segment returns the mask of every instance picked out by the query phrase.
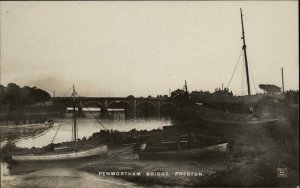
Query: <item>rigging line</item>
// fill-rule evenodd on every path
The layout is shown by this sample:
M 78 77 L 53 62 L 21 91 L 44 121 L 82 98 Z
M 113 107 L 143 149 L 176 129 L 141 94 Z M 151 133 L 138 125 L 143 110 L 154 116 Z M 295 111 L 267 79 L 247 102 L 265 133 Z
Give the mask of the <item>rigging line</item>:
M 252 80 L 254 84 L 254 87 L 257 94 L 257 86 L 259 85 L 256 85 L 253 74 L 254 74 L 253 71 L 254 70 L 256 74 L 257 77 L 255 78 L 258 78 L 259 83 L 260 82 L 263 80 L 259 71 L 256 71 L 259 69 L 256 69 L 256 65 L 255 67 L 253 63 L 252 65 L 250 60 L 249 63 L 250 61 L 249 65 L 250 63 L 250 68 L 252 76 Z
M 232 79 L 237 68 L 238 64 L 240 60 L 241 55 L 243 51 L 243 48 L 242 48 L 239 56 L 236 64 L 233 72 L 229 81 L 227 85 L 227 88 L 229 88 L 229 84 L 231 83 Z
M 119 152 L 120 153 L 114 153 L 110 155 L 111 157 L 111 159 L 115 159 L 121 154 L 132 150 L 131 146 L 130 148 L 124 150 Z
M 94 118 L 95 118 L 98 123 L 106 130 L 108 129 L 93 115 L 95 114 L 92 114 L 92 113 L 87 106 L 86 103 L 83 103 L 85 107 L 86 107 L 88 111 L 92 116 Z M 75 93 L 79 98 L 83 98 L 79 96 L 77 92 Z
M 52 140 L 52 144 L 55 138 L 62 123 L 63 119 L 62 119 L 59 124 L 58 129 L 57 129 L 55 134 Z M 67 91 L 62 97 L 64 97 L 69 93 L 72 88 L 71 86 Z M 72 134 L 72 138 L 71 138 L 73 141 L 73 134 Z M 72 128 L 72 132 L 73 132 L 73 126 Z
M 69 93 L 72 88 L 72 87 L 62 96 L 63 97 L 64 97 Z
M 93 115 L 95 114 L 92 114 L 92 113 L 87 106 L 85 102 L 84 104 L 88 111 L 93 117 L 94 118 L 95 118 L 98 123 L 106 130 L 108 129 Z
M 57 134 L 63 120 L 61 120 L 55 134 L 53 138 L 51 143 L 53 143 L 54 140 Z

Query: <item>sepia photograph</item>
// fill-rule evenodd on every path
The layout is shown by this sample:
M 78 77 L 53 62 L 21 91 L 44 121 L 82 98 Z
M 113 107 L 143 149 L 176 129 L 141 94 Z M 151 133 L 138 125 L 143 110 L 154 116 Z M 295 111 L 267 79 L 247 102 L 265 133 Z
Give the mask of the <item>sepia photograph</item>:
M 0 1 L 0 138 L 1 188 L 54 188 L 183 187 L 299 187 L 299 18 L 298 1 Z

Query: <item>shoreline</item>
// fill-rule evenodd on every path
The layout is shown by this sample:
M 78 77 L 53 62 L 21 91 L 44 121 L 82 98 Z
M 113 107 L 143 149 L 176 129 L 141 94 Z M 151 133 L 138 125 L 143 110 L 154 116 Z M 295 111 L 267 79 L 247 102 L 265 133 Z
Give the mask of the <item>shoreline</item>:
M 14 125 L 4 126 L 0 126 L 1 134 L 1 140 L 0 145 L 1 143 L 0 149 L 4 149 L 8 142 L 15 144 L 14 143 L 30 138 L 36 138 L 41 136 L 47 133 L 50 129 L 50 127 L 48 127 L 43 124 L 39 123 L 40 124 L 32 124 Z M 14 137 L 10 136 L 13 134 Z

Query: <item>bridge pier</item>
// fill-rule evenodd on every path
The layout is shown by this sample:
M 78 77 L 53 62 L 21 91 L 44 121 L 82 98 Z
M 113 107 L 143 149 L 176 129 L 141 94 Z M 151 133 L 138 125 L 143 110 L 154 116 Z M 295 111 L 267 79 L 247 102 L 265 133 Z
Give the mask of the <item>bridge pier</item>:
M 135 119 L 136 117 L 136 100 L 131 99 L 130 102 L 129 100 L 127 104 L 129 104 L 125 106 L 125 118 L 128 119 Z
M 159 118 L 160 120 L 160 105 L 161 107 L 160 102 L 158 102 L 158 104 L 156 106 L 156 111 L 157 115 Z
M 84 116 L 84 114 L 82 108 L 82 101 L 80 101 L 78 107 L 78 116 L 80 117 Z
M 108 107 L 108 103 L 106 99 L 103 106 L 101 109 L 101 118 L 104 119 L 108 118 L 108 109 L 107 111 Z
M 132 106 L 131 111 L 131 117 L 132 119 L 136 119 L 136 100 L 134 100 L 131 106 Z
M 104 119 L 108 118 L 108 112 L 107 108 L 103 107 L 102 109 L 101 107 L 101 119 Z

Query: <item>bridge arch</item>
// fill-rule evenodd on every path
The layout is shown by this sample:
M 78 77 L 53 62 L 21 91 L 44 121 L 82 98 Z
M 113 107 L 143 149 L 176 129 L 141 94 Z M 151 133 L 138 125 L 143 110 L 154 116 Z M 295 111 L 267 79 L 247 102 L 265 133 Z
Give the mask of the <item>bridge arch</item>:
M 104 105 L 102 103 L 95 101 L 90 101 L 84 102 L 83 100 L 82 105 L 82 107 L 87 107 L 85 106 L 89 107 L 88 104 L 96 104 L 97 107 L 100 107 L 100 109 L 104 109 Z M 96 106 L 91 106 L 94 107 Z
M 107 104 L 107 108 L 109 108 L 111 105 L 119 103 L 123 103 L 124 105 L 124 103 L 129 106 L 131 107 L 132 106 L 128 101 L 122 100 L 114 100 L 116 101 L 112 101 Z
M 109 115 L 109 117 L 114 117 L 119 116 L 120 119 L 120 114 L 126 113 L 125 114 L 125 119 L 127 119 L 131 117 L 132 117 L 133 111 L 136 109 L 133 109 L 133 105 L 129 102 L 125 100 L 112 100 L 114 101 L 109 101 L 109 103 L 107 103 L 107 108 L 110 112 L 111 109 L 121 109 L 125 111 L 123 112 L 117 111 L 113 113 L 111 112 Z
M 96 112 L 97 115 L 96 116 L 102 117 L 106 117 L 107 111 L 106 107 L 104 106 L 106 105 L 98 101 L 82 101 L 82 107 L 84 108 L 89 107 L 87 108 L 94 107 L 98 107 L 100 108 L 100 112 Z M 89 114 L 88 112 L 87 114 Z
M 160 107 L 158 106 L 160 105 L 151 101 L 140 101 L 142 102 L 138 102 L 136 105 L 136 109 L 137 108 L 142 105 L 145 104 L 150 104 L 156 108 L 156 107 Z
M 158 103 L 151 101 L 138 101 L 136 105 L 136 111 L 137 117 L 142 117 L 147 118 L 154 117 L 158 115 L 159 115 L 159 103 Z
M 160 107 L 160 114 L 166 117 L 171 117 L 176 114 L 177 110 L 177 108 L 175 104 L 170 102 L 165 102 L 161 104 Z
M 166 105 L 169 105 L 175 107 L 173 108 L 177 108 L 175 104 L 171 102 L 165 102 L 161 104 L 160 103 L 160 108 L 161 108 Z

